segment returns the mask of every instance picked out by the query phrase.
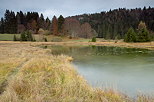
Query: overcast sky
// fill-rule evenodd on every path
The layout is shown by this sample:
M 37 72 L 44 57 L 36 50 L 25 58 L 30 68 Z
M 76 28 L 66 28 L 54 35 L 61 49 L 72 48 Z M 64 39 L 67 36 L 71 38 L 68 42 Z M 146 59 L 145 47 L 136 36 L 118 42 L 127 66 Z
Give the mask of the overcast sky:
M 4 14 L 6 9 L 12 10 L 16 12 L 21 10 L 21 11 L 25 12 L 30 11 L 35 11 L 41 13 L 46 17 L 48 16 L 50 19 L 54 16 L 53 15 L 59 16 L 60 15 L 66 16 L 64 17 L 75 15 L 86 13 L 94 13 L 103 11 L 107 11 L 111 9 L 115 9 L 120 7 L 121 8 L 134 8 L 139 7 L 143 8 L 144 6 L 148 7 L 149 6 L 154 7 L 154 0 L 0 0 L 0 17 L 3 17 Z

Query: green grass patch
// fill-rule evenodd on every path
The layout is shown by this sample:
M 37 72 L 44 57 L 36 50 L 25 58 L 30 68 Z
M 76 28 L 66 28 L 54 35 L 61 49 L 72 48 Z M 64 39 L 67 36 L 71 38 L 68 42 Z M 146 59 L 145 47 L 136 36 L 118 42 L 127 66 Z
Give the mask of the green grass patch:
M 14 35 L 14 34 L 0 34 L 0 41 L 13 41 Z M 18 39 L 19 37 L 20 39 L 20 34 L 15 34 Z

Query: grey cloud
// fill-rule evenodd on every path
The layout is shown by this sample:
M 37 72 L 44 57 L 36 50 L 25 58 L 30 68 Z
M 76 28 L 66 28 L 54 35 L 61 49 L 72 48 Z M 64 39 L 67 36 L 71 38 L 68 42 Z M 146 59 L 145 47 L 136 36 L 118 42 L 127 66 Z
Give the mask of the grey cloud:
M 131 8 L 142 7 L 143 9 L 143 6 L 149 6 L 153 7 L 154 5 L 154 0 L 0 0 L 0 15 L 1 17 L 4 13 L 6 8 L 7 9 L 12 10 L 16 12 L 20 10 L 25 11 L 23 12 L 32 11 L 36 11 L 40 13 L 44 13 L 45 16 L 49 16 L 50 18 L 54 15 L 60 16 L 59 15 L 61 14 L 65 16 L 75 15 L 79 14 L 88 13 L 92 13 L 104 11 L 111 9 L 120 8 L 118 7 L 124 8 L 122 7 Z

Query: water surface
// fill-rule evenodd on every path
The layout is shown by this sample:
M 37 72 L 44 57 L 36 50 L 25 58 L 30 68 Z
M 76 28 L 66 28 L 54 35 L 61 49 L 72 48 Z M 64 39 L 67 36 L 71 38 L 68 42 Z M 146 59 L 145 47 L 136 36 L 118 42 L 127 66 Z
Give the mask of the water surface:
M 56 55 L 65 54 L 73 57 L 74 59 L 73 63 L 75 67 L 78 71 L 88 82 L 88 83 L 94 87 L 105 88 L 113 88 L 118 90 L 131 96 L 136 96 L 139 92 L 143 93 L 147 93 L 151 94 L 154 93 L 154 52 L 152 51 L 140 49 L 128 48 L 111 47 L 93 46 L 45 46 L 52 49 L 52 53 Z

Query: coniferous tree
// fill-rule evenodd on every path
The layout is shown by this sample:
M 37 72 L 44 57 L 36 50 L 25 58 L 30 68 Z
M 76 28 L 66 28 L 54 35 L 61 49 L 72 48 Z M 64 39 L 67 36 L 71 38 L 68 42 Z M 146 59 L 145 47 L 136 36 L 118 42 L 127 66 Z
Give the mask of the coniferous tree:
M 149 32 L 149 31 L 145 28 L 142 29 L 138 31 L 137 41 L 140 42 L 146 42 L 150 41 Z
M 5 28 L 4 29 L 5 33 L 10 33 L 10 28 L 11 30 L 10 25 L 11 27 L 10 22 L 10 11 L 8 10 L 6 10 L 5 15 Z
M 45 29 L 45 20 L 43 14 L 41 14 L 41 16 L 39 18 L 38 23 L 38 27 L 44 29 Z
M 149 31 L 148 31 L 145 23 L 141 21 L 138 26 L 138 30 L 137 41 L 140 42 L 146 42 L 150 41 Z
M 129 28 L 128 32 L 126 34 L 124 40 L 126 42 L 136 42 L 136 34 L 133 28 L 131 28 L 133 27 Z
M 61 32 L 63 28 L 63 25 L 65 20 L 63 16 L 61 14 L 58 19 L 58 31 Z
M 51 30 L 50 26 L 51 24 L 51 23 L 48 17 L 47 17 L 45 21 L 45 26 L 46 30 Z
M 5 33 L 11 33 L 9 34 L 13 33 L 17 33 L 17 23 L 15 13 L 11 11 L 11 12 L 8 10 L 6 10 L 5 15 L 5 22 L 4 26 L 5 28 L 4 29 Z
M 0 25 L 0 33 L 3 34 L 4 32 L 4 20 L 5 19 L 1 18 Z

